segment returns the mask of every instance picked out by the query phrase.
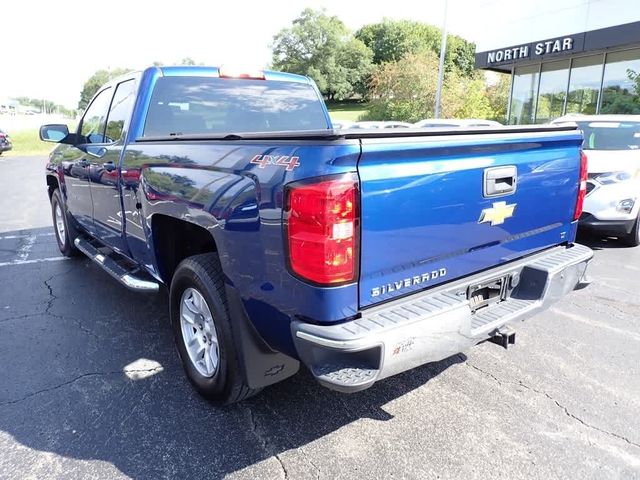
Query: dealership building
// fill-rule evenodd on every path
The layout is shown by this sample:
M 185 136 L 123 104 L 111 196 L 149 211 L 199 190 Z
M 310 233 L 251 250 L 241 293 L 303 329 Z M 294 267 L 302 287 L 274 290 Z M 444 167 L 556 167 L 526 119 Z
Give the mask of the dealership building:
M 492 30 L 477 44 L 475 61 L 477 68 L 510 74 L 511 80 L 508 108 L 508 124 L 544 123 L 568 113 L 597 114 L 615 113 L 640 114 L 640 0 L 557 0 L 551 1 L 515 3 L 514 8 L 524 8 L 522 17 Z

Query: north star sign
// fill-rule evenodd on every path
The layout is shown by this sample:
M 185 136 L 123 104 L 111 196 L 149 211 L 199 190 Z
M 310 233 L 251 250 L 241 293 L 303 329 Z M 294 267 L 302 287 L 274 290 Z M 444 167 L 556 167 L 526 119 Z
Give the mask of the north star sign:
M 536 57 L 570 51 L 574 50 L 574 37 L 560 37 L 562 38 L 553 39 L 530 44 L 506 48 L 493 51 L 487 53 L 487 65 L 517 60 L 532 57 Z

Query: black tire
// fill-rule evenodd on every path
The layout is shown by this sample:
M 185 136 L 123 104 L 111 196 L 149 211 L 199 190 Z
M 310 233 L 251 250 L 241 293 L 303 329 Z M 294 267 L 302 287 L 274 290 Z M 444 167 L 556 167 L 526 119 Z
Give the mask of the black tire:
M 60 194 L 59 189 L 55 189 L 51 196 L 51 207 L 54 232 L 60 252 L 65 256 L 70 257 L 78 255 L 80 253 L 75 246 L 74 242 L 78 235 L 73 220 L 70 218 Z M 64 234 L 62 239 L 56 224 L 56 210 L 59 206 L 63 223 L 64 223 Z
M 637 218 L 631 231 L 628 235 L 620 238 L 621 241 L 626 245 L 631 247 L 635 247 L 640 245 L 640 213 L 638 218 Z
M 183 366 L 189 380 L 198 392 L 207 399 L 219 405 L 226 405 L 241 401 L 261 391 L 249 388 L 239 362 L 235 346 L 233 331 L 231 327 L 222 271 L 220 263 L 216 253 L 198 255 L 187 258 L 178 265 L 172 280 L 170 290 L 170 317 L 176 346 Z M 219 359 L 217 368 L 213 376 L 207 377 L 200 373 L 192 362 L 186 348 L 181 325 L 180 308 L 183 292 L 189 288 L 195 289 L 201 294 L 210 310 L 218 340 Z

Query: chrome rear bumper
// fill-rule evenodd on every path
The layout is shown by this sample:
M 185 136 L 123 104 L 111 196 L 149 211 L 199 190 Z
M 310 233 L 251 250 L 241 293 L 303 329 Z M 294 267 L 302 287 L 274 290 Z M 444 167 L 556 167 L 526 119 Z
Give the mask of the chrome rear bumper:
M 587 265 L 594 254 L 588 247 L 576 244 L 569 247 L 557 247 L 460 280 L 363 311 L 361 318 L 335 325 L 316 325 L 297 321 L 292 323 L 292 333 L 300 359 L 306 364 L 319 382 L 328 388 L 345 392 L 352 392 L 367 388 L 378 380 L 430 362 L 438 361 L 460 352 L 494 335 L 502 327 L 517 320 L 523 320 L 547 308 L 585 281 Z M 519 283 L 510 291 L 507 299 L 473 312 L 467 297 L 467 288 L 499 277 L 511 278 L 519 275 Z

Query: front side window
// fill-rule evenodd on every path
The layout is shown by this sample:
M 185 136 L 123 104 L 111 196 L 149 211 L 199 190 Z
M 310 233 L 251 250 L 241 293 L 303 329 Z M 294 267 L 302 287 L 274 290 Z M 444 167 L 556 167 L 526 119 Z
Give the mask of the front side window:
M 159 78 L 154 89 L 149 107 L 144 129 L 144 136 L 165 136 L 185 134 L 205 134 L 328 129 L 329 125 L 325 117 L 322 100 L 311 85 L 299 82 L 201 77 L 168 77 Z
M 86 111 L 81 124 L 81 135 L 86 139 L 86 143 L 107 143 L 104 136 L 107 113 L 111 99 L 112 89 L 108 88 L 98 94 L 94 99 Z
M 109 112 L 106 130 L 105 142 L 114 142 L 120 139 L 124 128 L 124 123 L 130 116 L 135 100 L 135 80 L 129 80 L 119 84 L 116 89 Z

